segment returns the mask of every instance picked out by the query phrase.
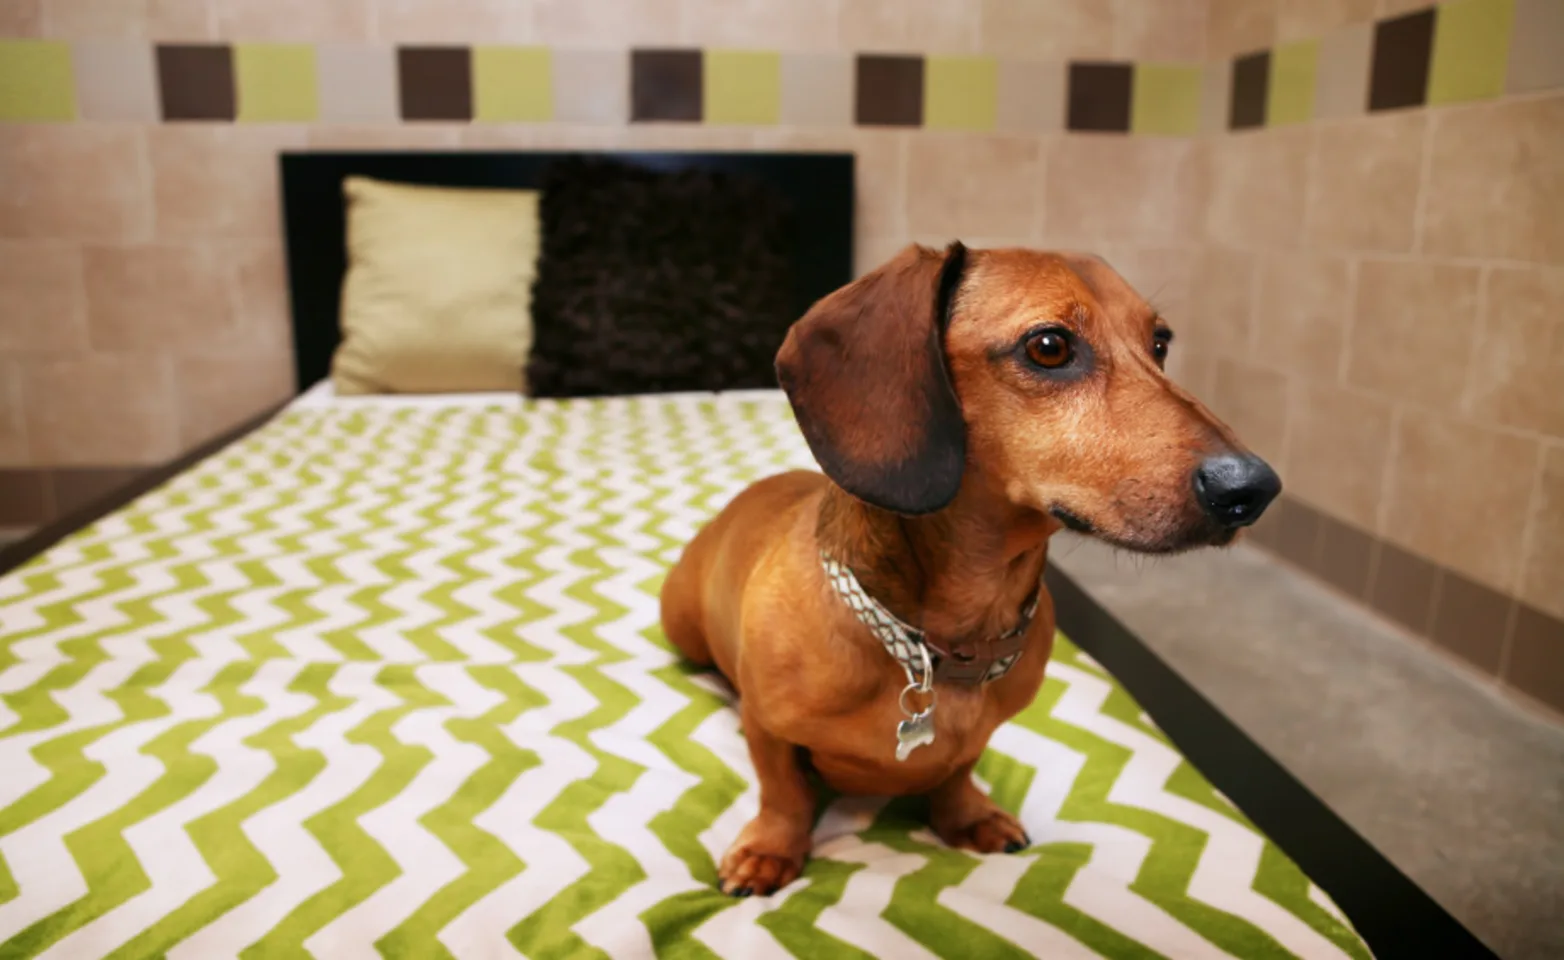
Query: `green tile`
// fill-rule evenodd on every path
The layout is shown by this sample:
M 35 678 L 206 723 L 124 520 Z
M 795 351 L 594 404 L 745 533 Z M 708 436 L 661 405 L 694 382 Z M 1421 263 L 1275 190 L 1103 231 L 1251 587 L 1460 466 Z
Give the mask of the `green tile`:
M 279 122 L 316 120 L 319 115 L 317 64 L 314 47 L 308 44 L 235 44 L 234 49 L 234 69 L 237 87 L 237 119 L 242 122 Z
M 1438 104 L 1497 97 L 1504 92 L 1510 49 L 1510 37 L 1515 15 L 1515 0 L 1454 0 L 1437 7 L 1427 103 Z M 1564 51 L 1556 51 L 1554 56 L 1564 56 Z
M 992 130 L 996 127 L 998 104 L 998 62 L 992 57 L 932 56 L 925 60 L 924 107 L 924 125 L 931 128 L 975 130 Z
M 0 40 L 0 121 L 59 121 L 76 119 L 76 102 L 70 50 L 64 41 Z
M 542 47 L 521 47 L 481 46 L 474 48 L 472 56 L 474 118 L 479 121 L 498 122 L 547 121 L 553 119 L 552 66 L 550 51 Z
M 1136 65 L 1132 84 L 1131 133 L 1147 135 L 1194 135 L 1199 129 L 1204 71 L 1200 65 L 1143 63 Z
M 779 122 L 781 107 L 781 58 L 779 53 L 763 51 L 709 50 L 704 52 L 703 79 L 704 121 L 709 124 L 774 125 Z
M 1312 39 L 1278 46 L 1271 52 L 1266 121 L 1271 126 L 1309 121 L 1313 116 L 1319 56 L 1319 40 Z

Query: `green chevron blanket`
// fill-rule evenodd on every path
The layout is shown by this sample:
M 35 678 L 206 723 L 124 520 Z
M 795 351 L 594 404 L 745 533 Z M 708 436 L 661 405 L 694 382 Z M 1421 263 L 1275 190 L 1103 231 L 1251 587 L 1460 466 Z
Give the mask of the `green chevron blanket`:
M 659 631 L 656 600 L 662 575 L 697 526 L 749 480 L 811 461 L 779 394 L 397 408 L 342 404 L 287 411 L 261 430 L 0 580 L 0 957 L 739 957 L 1368 957 L 1366 949 L 1329 899 L 1192 768 L 1110 675 L 1062 638 L 1038 702 L 996 735 L 978 771 L 991 794 L 1022 817 L 1036 845 L 1019 855 L 982 857 L 945 849 L 923 825 L 917 802 L 834 798 L 819 817 L 816 852 L 802 879 L 773 898 L 734 900 L 716 892 L 714 861 L 757 806 L 753 775 L 725 687 L 675 659 Z

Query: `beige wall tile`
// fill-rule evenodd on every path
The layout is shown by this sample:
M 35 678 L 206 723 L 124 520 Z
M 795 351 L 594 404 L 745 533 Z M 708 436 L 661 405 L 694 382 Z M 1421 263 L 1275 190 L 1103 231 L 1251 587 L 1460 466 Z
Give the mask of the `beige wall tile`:
M 1209 144 L 1209 202 L 1205 232 L 1210 239 L 1229 246 L 1297 247 L 1303 219 L 1304 187 L 1308 170 L 1310 129 L 1302 125 L 1288 128 L 1235 134 Z
M 1037 198 L 1041 176 L 1039 146 L 1036 140 L 995 136 L 949 136 L 923 132 L 912 137 L 907 146 L 907 205 L 909 230 L 914 234 L 938 234 L 952 239 L 970 236 L 1028 237 L 1035 232 Z
M 48 36 L 71 39 L 135 38 L 147 36 L 147 5 L 145 0 L 44 0 L 44 17 L 45 31 Z
M 380 39 L 416 44 L 469 44 L 479 38 L 488 43 L 526 42 L 535 39 L 532 6 L 511 0 L 374 0 L 375 30 Z
M 66 39 L 122 39 L 145 38 L 156 40 L 184 41 L 208 39 L 215 37 L 214 18 L 206 0 L 42 0 L 43 30 L 46 35 Z
M 371 37 L 371 0 L 267 0 L 263 4 L 251 0 L 210 0 L 220 38 L 247 42 L 268 41 L 364 41 Z M 469 39 L 476 39 L 481 34 L 473 34 Z
M 157 239 L 167 241 L 218 239 L 272 239 L 280 234 L 280 213 L 278 156 L 282 150 L 303 146 L 307 139 L 303 127 L 204 127 L 169 125 L 148 130 L 155 194 Z
M 150 177 L 140 128 L 78 124 L 65 125 L 13 124 L 0 126 L 0 232 L 0 236 L 116 242 L 146 239 L 151 231 Z
M 1564 87 L 1564 57 L 1559 54 L 1564 48 L 1564 5 L 1555 0 L 1515 0 L 1514 22 L 1510 45 L 1506 90 L 1511 93 L 1526 92 Z
M 43 28 L 42 0 L 4 0 L 0 5 L 0 37 L 14 38 L 33 37 L 41 35 Z
M 1282 42 L 1317 38 L 1340 26 L 1368 22 L 1374 19 L 1376 0 L 1279 0 L 1277 11 L 1277 41 Z
M 1372 23 L 1364 22 L 1346 26 L 1330 32 L 1321 39 L 1317 65 L 1314 114 L 1317 119 L 1357 117 L 1366 113 L 1374 31 Z
M 77 358 L 41 360 L 24 365 L 20 378 L 31 463 L 40 466 L 97 466 L 161 463 L 178 453 L 175 407 L 168 365 L 154 354 L 99 354 Z
M 1030 0 L 981 0 L 981 47 L 983 52 L 997 56 L 1040 61 L 1111 59 L 1114 49 L 1114 5 L 1103 0 L 1051 0 L 1041 3 Z
M 1546 451 L 1530 518 L 1529 549 L 1521 579 L 1519 594 L 1523 600 L 1556 616 L 1564 617 L 1564 446 L 1553 445 Z
M 643 46 L 673 46 L 681 43 L 684 21 L 680 0 L 639 0 L 631 5 L 619 0 L 534 0 L 533 25 L 537 42 L 551 45 L 595 49 L 626 48 L 633 44 Z
M 1241 443 L 1266 460 L 1285 478 L 1288 468 L 1286 453 L 1289 412 L 1289 381 L 1285 375 L 1243 362 L 1223 358 L 1217 360 L 1209 402 L 1211 409 L 1231 427 Z
M 73 244 L 0 241 L 0 351 L 21 353 L 82 352 L 88 348 L 84 291 L 80 250 Z
M 1432 254 L 1564 263 L 1564 170 L 1564 94 L 1535 99 L 1511 100 L 1429 112 L 1433 120 L 1430 169 L 1423 204 L 1423 250 Z
M 909 241 L 904 237 L 889 237 L 857 236 L 854 243 L 854 276 L 859 277 L 886 263 L 908 245 Z
M 397 122 L 399 111 L 397 81 L 396 51 L 390 45 L 365 43 L 333 42 L 316 46 L 320 120 L 327 122 Z
M 853 125 L 854 64 L 851 55 L 843 53 L 799 53 L 781 57 L 781 94 L 780 117 L 782 123 L 807 127 L 847 127 Z
M 143 41 L 106 40 L 102 41 L 77 41 L 72 44 L 71 55 L 79 114 L 83 120 L 156 123 L 160 118 L 153 46 Z
M 980 19 L 972 5 L 947 2 L 943 0 L 843 0 L 839 7 L 839 46 L 845 51 L 884 52 L 970 53 L 978 50 Z
M 905 239 L 909 232 L 907 219 L 908 141 L 910 135 L 898 132 L 858 131 L 855 138 L 855 226 L 867 235 Z
M 1253 327 L 1253 308 L 1256 285 L 1256 263 L 1254 255 L 1244 251 L 1207 246 L 1200 249 L 1194 259 L 1187 315 L 1176 325 L 1175 334 L 1182 348 L 1185 343 L 1197 350 L 1219 356 L 1242 358 L 1247 356 Z
M 1381 533 L 1397 543 L 1502 592 L 1513 592 L 1519 571 L 1523 536 L 1540 450 L 1539 443 L 1451 418 L 1405 409 L 1398 419 Z
M 89 325 L 93 347 L 102 350 L 158 350 L 200 344 L 203 340 L 220 337 L 233 326 L 225 265 L 214 250 L 206 245 L 173 246 L 151 245 L 131 247 L 88 247 L 85 252 L 85 275 Z
M 174 363 L 174 378 L 179 424 L 179 440 L 182 450 L 194 447 L 286 400 L 292 393 L 291 358 L 286 354 L 257 354 L 179 358 Z
M 1369 530 L 1375 527 L 1391 441 L 1392 408 L 1388 402 L 1331 384 L 1301 382 L 1294 404 L 1284 479 L 1287 489 L 1337 517 Z
M 790 0 L 786 3 L 778 3 L 773 0 L 683 0 L 684 44 L 701 47 L 756 48 L 786 51 L 822 51 L 838 49 L 837 0 Z
M 0 467 L 31 466 L 33 461 L 28 445 L 25 424 L 20 363 L 0 357 Z
M 1175 342 L 1167 364 L 1168 376 L 1209 406 L 1214 390 L 1215 370 L 1218 359 L 1209 354 L 1192 349 L 1189 345 Z
M 1186 248 L 1129 246 L 1105 251 L 1100 253 L 1125 280 L 1177 330 L 1189 313 L 1196 256 L 1195 251 Z
M 1114 0 L 1112 9 L 1115 31 L 1114 49 L 1116 57 L 1123 60 L 1197 62 L 1203 59 L 1205 53 L 1207 24 L 1207 0 Z
M 1299 254 L 1274 254 L 1261 258 L 1254 315 L 1255 333 L 1251 345 L 1251 357 L 1258 363 L 1299 373 L 1316 380 L 1334 383 L 1340 369 L 1353 302 L 1351 268 L 1348 262 L 1339 258 Z
M 1412 250 L 1426 112 L 1416 111 L 1314 124 L 1312 168 L 1305 213 L 1306 243 L 1317 248 L 1344 250 L 1408 251 Z
M 1564 268 L 1513 269 L 1494 268 L 1487 277 L 1482 321 L 1472 345 L 1475 355 L 1466 400 L 1466 410 L 1478 420 L 1543 433 L 1564 439 Z
M 1087 244 L 1099 241 L 1131 241 L 1145 245 L 1187 240 L 1193 232 L 1197 198 L 1192 186 L 1194 175 L 1190 140 L 1073 134 L 1051 141 L 1046 165 L 1045 226 L 1050 243 Z
M 306 143 L 309 148 L 322 150 L 343 149 L 366 149 L 379 150 L 453 147 L 459 144 L 461 132 L 470 128 L 468 124 L 440 124 L 436 123 L 400 124 L 374 124 L 313 125 L 306 131 Z
M 1199 131 L 1203 134 L 1225 135 L 1228 129 L 1231 100 L 1232 69 L 1228 61 L 1206 64 L 1202 73 L 1201 97 L 1199 121 Z
M 1248 53 L 1271 46 L 1275 40 L 1277 24 L 1277 0 L 1209 0 L 1206 54 L 1209 59 L 1230 58 L 1235 54 Z
M 1382 19 L 1409 12 L 1428 8 L 1433 5 L 1427 0 L 1377 0 L 1377 15 Z
M 1065 122 L 1067 79 L 1067 66 L 1064 62 L 1048 63 L 1005 61 L 999 64 L 996 118 L 996 129 L 1009 133 L 1053 133 L 1063 130 Z
M 1453 410 L 1458 406 L 1473 352 L 1473 332 L 1476 328 L 1479 269 L 1430 263 L 1368 260 L 1360 264 L 1353 324 L 1349 339 L 1347 382 L 1389 396 Z
M 215 19 L 207 0 L 145 0 L 147 12 L 146 32 L 149 38 L 156 40 L 179 41 L 189 41 L 215 38 Z
M 219 350 L 252 350 L 264 354 L 292 354 L 291 310 L 286 283 L 286 271 L 283 248 L 279 243 L 224 243 L 218 249 L 218 255 L 227 267 L 226 284 L 232 321 L 232 340 L 213 336 L 210 341 L 213 348 Z M 196 348 L 204 347 L 208 341 L 201 341 Z

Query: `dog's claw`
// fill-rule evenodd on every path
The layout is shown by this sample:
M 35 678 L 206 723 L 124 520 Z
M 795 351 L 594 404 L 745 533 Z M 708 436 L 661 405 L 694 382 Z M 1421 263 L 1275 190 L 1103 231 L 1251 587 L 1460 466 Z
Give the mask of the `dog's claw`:
M 1007 843 L 1004 851 L 1008 854 L 1017 852 L 1025 848 L 1028 844 L 1025 842 L 1017 840 L 1012 840 Z
M 731 895 L 737 898 L 746 898 L 751 896 L 753 892 L 751 888 L 747 886 L 734 889 L 731 893 Z

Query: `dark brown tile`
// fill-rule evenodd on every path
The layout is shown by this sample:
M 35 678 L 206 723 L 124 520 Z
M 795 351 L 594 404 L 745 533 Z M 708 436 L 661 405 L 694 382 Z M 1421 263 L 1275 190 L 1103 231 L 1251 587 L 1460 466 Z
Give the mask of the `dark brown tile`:
M 1425 103 L 1435 21 L 1435 11 L 1430 8 L 1376 23 L 1374 34 L 1368 108 L 1375 111 L 1417 106 Z
M 18 469 L 0 469 L 0 527 L 29 527 L 47 522 L 53 515 L 47 470 L 22 468 Z
M 1276 538 L 1276 551 L 1287 560 L 1305 569 L 1313 569 L 1318 541 L 1320 515 L 1312 508 L 1294 499 L 1289 499 L 1282 502 Z
M 1429 562 L 1387 542 L 1381 542 L 1370 594 L 1370 604 L 1385 615 L 1423 636 L 1427 635 L 1433 603 L 1434 584 L 1440 570 Z
M 1431 638 L 1439 645 L 1486 673 L 1497 676 L 1511 608 L 1515 601 L 1449 570 L 1442 572 L 1437 602 L 1432 621 Z
M 1072 63 L 1069 68 L 1067 106 L 1067 130 L 1079 131 L 1128 132 L 1130 126 L 1133 79 L 1133 66 L 1129 64 L 1109 63 Z
M 57 516 L 64 516 L 98 500 L 126 485 L 148 471 L 148 467 L 106 467 L 102 468 L 81 468 L 59 469 L 52 471 L 52 489 Z
M 236 114 L 235 80 L 231 47 L 219 44 L 158 45 L 156 49 L 157 70 L 163 119 L 172 121 L 187 120 L 232 121 Z
M 1505 671 L 1504 681 L 1554 709 L 1564 712 L 1564 621 L 1524 604 L 1519 604 L 1510 642 L 1510 655 Z
M 1261 51 L 1234 59 L 1232 67 L 1232 86 L 1229 111 L 1229 125 L 1231 129 L 1242 129 L 1260 127 L 1265 124 L 1269 74 L 1269 51 Z
M 861 125 L 920 126 L 923 120 L 924 62 L 922 57 L 859 55 L 856 64 L 856 122 Z
M 1348 595 L 1361 600 L 1366 599 L 1372 560 L 1376 542 L 1370 535 L 1349 524 L 1320 513 L 1317 552 L 1311 570 L 1320 578 Z
M 701 51 L 696 50 L 633 50 L 631 60 L 632 121 L 671 121 L 700 122 L 703 115 L 703 64 Z
M 401 116 L 407 120 L 465 121 L 472 119 L 472 90 L 470 52 L 466 47 L 402 47 L 398 49 L 398 76 Z

